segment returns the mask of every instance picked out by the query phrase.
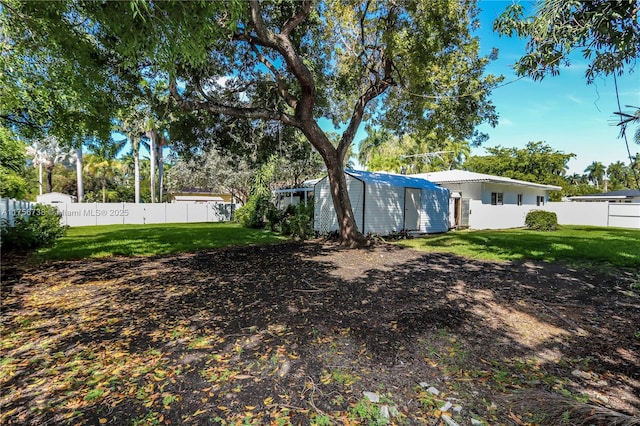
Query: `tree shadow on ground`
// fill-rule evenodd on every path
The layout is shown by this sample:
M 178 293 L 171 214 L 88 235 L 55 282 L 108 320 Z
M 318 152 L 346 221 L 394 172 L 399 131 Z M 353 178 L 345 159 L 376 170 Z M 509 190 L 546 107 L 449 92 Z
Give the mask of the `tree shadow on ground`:
M 438 414 L 427 404 L 420 382 L 440 388 L 464 404 L 463 418 L 478 416 L 495 425 L 510 422 L 508 398 L 518 391 L 540 388 L 609 405 L 632 414 L 640 412 L 640 374 L 637 369 L 640 349 L 635 328 L 640 322 L 640 300 L 619 277 L 596 271 L 578 271 L 552 265 L 479 262 L 448 255 L 427 254 L 391 246 L 360 250 L 341 250 L 332 246 L 293 243 L 144 258 L 115 258 L 50 264 L 24 275 L 3 316 L 3 363 L 7 369 L 0 381 L 5 392 L 0 404 L 5 424 L 66 423 L 148 423 L 199 424 L 246 421 L 264 425 L 283 417 L 294 424 L 306 424 L 324 414 L 336 422 L 358 415 L 354 409 L 364 391 L 377 391 L 386 396 L 410 424 L 437 424 Z

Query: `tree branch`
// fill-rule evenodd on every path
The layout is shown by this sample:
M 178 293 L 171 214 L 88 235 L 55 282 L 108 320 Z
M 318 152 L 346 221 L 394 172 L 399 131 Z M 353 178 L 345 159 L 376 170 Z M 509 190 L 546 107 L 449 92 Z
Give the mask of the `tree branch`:
M 262 13 L 260 5 L 259 0 L 250 0 L 250 18 L 256 32 L 261 41 L 268 43 L 272 43 L 273 47 L 276 48 L 276 41 L 273 32 L 268 29 L 262 17 L 261 13 Z
M 185 100 L 178 92 L 175 78 L 171 77 L 169 85 L 169 91 L 172 97 L 180 107 L 187 111 L 208 111 L 233 117 L 251 119 L 259 119 L 273 121 L 279 121 L 286 125 L 290 125 L 297 128 L 301 128 L 302 124 L 295 117 L 279 111 L 262 108 L 237 107 L 219 104 L 209 97 L 204 101 L 199 101 Z
M 279 94 L 285 101 L 289 106 L 295 109 L 299 100 L 292 95 L 291 95 L 286 86 L 284 81 L 278 71 L 275 67 L 259 50 L 253 42 L 249 42 L 251 48 L 254 52 L 258 58 L 260 62 L 264 64 L 274 75 Z
M 259 0 L 251 0 L 250 5 L 250 16 L 257 35 L 256 44 L 274 48 L 282 56 L 291 72 L 297 80 L 300 85 L 301 95 L 296 105 L 296 118 L 301 121 L 309 121 L 313 120 L 313 107 L 315 102 L 316 90 L 314 79 L 310 71 L 296 51 L 288 37 L 289 35 L 286 31 L 282 31 L 277 35 L 268 29 L 261 15 L 261 11 Z M 288 21 L 290 26 L 294 23 L 299 23 L 306 17 L 305 12 L 310 6 L 309 0 L 305 0 L 300 12 L 296 14 L 293 20 Z
M 4 114 L 0 114 L 0 119 L 19 125 L 26 126 L 34 129 L 39 128 L 39 126 L 33 122 L 20 120 L 12 118 L 10 115 Z
M 393 64 L 391 60 L 384 58 L 382 59 L 383 65 L 384 75 L 383 79 L 377 78 L 367 89 L 364 94 L 359 97 L 354 108 L 351 118 L 347 127 L 342 136 L 337 149 L 340 156 L 344 156 L 348 147 L 352 142 L 356 132 L 364 117 L 364 112 L 366 107 L 369 102 L 384 92 L 390 87 L 396 84 L 392 76 Z
M 300 9 L 295 15 L 287 20 L 281 29 L 280 34 L 288 37 L 293 29 L 308 17 L 311 10 L 312 0 L 304 0 Z

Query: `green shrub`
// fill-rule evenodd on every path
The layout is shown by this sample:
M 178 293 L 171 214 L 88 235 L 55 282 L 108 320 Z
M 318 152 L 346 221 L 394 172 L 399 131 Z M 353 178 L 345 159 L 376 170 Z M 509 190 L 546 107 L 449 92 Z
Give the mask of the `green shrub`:
M 3 249 L 11 251 L 12 250 L 23 251 L 52 246 L 61 237 L 66 233 L 67 227 L 60 224 L 61 215 L 54 206 L 38 204 L 28 210 L 26 215 L 18 215 L 14 221 L 14 226 L 9 226 L 8 223 L 3 223 L 1 233 L 1 244 Z
M 247 228 L 263 228 L 265 225 L 265 215 L 268 209 L 271 204 L 269 195 L 264 194 L 259 195 L 254 195 L 250 196 L 246 204 L 235 210 L 234 217 L 234 221 Z
M 282 222 L 287 214 L 288 209 L 284 211 L 280 210 L 274 205 L 270 203 L 265 212 L 265 216 L 269 230 L 277 232 L 281 232 L 281 226 Z
M 294 206 L 288 206 L 283 219 L 280 225 L 280 233 L 284 235 L 303 240 L 310 238 L 314 235 L 313 224 L 313 219 L 314 205 L 312 201 L 307 203 L 301 203 Z
M 534 230 L 545 231 L 553 231 L 558 228 L 558 224 L 557 217 L 556 213 L 552 212 L 537 210 L 533 210 L 528 213 L 525 220 L 525 225 L 529 228 Z

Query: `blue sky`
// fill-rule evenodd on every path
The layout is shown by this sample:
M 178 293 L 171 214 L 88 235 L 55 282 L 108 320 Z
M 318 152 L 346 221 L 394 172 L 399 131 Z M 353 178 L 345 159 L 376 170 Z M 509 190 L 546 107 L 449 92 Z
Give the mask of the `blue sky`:
M 511 66 L 525 53 L 526 39 L 502 37 L 492 31 L 493 22 L 512 1 L 479 0 L 481 28 L 476 32 L 480 39 L 481 53 L 486 56 L 494 47 L 499 49 L 498 58 L 487 66 L 487 72 L 505 76 L 504 83 L 513 82 L 492 91 L 491 98 L 499 115 L 499 124 L 494 128 L 484 124 L 478 128 L 491 137 L 481 147 L 472 149 L 472 155 L 487 155 L 485 147 L 523 147 L 530 141 L 543 141 L 556 150 L 577 155 L 569 163 L 569 174 L 576 173 L 582 174 L 585 168 L 594 161 L 600 161 L 606 166 L 618 160 L 629 164 L 626 146 L 623 139 L 619 139 L 619 128 L 613 124 L 617 117 L 612 113 L 618 110 L 613 77 L 599 78 L 592 84 L 587 85 L 585 75 L 587 63 L 578 51 L 572 58 L 570 67 L 562 69 L 559 76 L 547 76 L 541 81 L 534 81 L 529 78 L 517 78 Z M 620 99 L 623 111 L 632 111 L 624 105 L 640 106 L 640 68 L 633 73 L 617 77 Z M 366 135 L 362 125 L 355 139 L 356 147 Z M 629 140 L 632 156 L 639 151 L 640 147 Z M 632 137 L 633 129 L 627 133 Z
M 569 163 L 570 173 L 583 173 L 585 168 L 593 161 L 599 161 L 606 165 L 618 161 L 629 162 L 624 140 L 619 138 L 619 128 L 613 124 L 617 117 L 612 113 L 618 110 L 613 76 L 600 78 L 588 86 L 584 75 L 587 63 L 578 52 L 572 59 L 571 67 L 562 69 L 559 76 L 547 76 L 541 82 L 525 78 L 493 91 L 491 98 L 500 116 L 499 123 L 495 128 L 484 125 L 479 128 L 491 137 L 483 146 L 524 147 L 528 141 L 544 141 L 557 150 L 577 155 Z M 517 38 L 500 37 L 492 31 L 492 22 L 511 1 L 484 1 L 478 2 L 482 11 L 480 17 L 482 26 L 479 32 L 482 52 L 486 54 L 493 46 L 499 49 L 498 59 L 489 65 L 488 72 L 505 75 L 505 82 L 518 79 L 510 66 L 524 53 L 526 42 Z M 617 79 L 621 104 L 624 111 L 632 111 L 624 105 L 640 106 L 640 68 Z M 639 146 L 630 141 L 632 155 L 640 150 Z M 485 155 L 486 151 L 482 148 L 472 150 L 474 155 Z

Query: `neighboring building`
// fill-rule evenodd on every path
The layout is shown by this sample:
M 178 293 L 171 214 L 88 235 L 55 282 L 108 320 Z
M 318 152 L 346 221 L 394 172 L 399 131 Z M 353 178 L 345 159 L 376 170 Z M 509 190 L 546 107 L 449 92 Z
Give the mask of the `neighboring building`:
M 559 186 L 547 185 L 491 175 L 460 170 L 449 170 L 436 172 L 411 175 L 414 177 L 423 178 L 447 188 L 451 191 L 450 219 L 452 227 L 462 228 L 467 227 L 478 229 L 489 229 L 510 228 L 524 226 L 524 219 L 527 212 L 548 203 L 550 191 L 561 190 Z M 510 206 L 517 206 L 517 209 L 511 209 Z M 489 209 L 484 207 L 494 207 Z
M 404 230 L 420 233 L 435 233 L 449 231 L 449 191 L 425 179 L 393 174 L 378 173 L 350 170 L 345 171 L 349 196 L 358 229 L 361 233 L 386 235 Z M 317 182 L 314 188 L 315 207 L 314 212 L 314 230 L 323 233 L 339 230 L 338 223 L 330 192 L 328 176 Z
M 47 193 L 40 195 L 36 196 L 36 202 L 44 204 L 60 204 L 71 203 L 75 202 L 75 197 L 70 195 L 57 192 L 50 192 L 52 193 Z
M 219 203 L 231 203 L 233 198 L 231 194 L 225 193 L 215 193 L 207 189 L 197 188 L 186 188 L 179 192 L 171 194 L 172 202 L 195 202 L 204 203 L 208 202 Z
M 567 197 L 569 200 L 583 202 L 603 202 L 626 203 L 640 203 L 640 190 L 620 190 L 616 191 L 580 196 Z
M 275 198 L 275 204 L 277 208 L 284 210 L 290 205 L 296 205 L 302 202 L 310 202 L 313 198 L 314 188 L 315 184 L 321 179 L 305 180 L 299 187 L 291 188 L 282 188 L 273 191 Z

